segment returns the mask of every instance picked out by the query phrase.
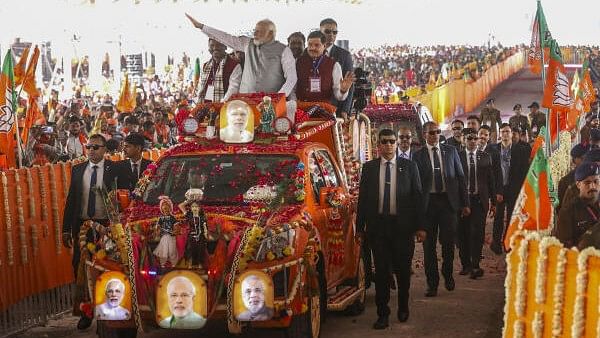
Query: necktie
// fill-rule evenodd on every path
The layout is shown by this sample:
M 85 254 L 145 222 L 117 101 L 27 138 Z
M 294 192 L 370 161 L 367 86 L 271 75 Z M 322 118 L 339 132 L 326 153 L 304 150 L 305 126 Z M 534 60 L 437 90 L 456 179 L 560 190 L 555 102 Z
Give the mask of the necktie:
M 469 192 L 470 194 L 474 194 L 476 190 L 475 166 L 474 154 L 472 151 L 469 156 Z
M 133 163 L 132 168 L 133 166 L 133 173 L 136 179 L 139 179 L 139 174 L 138 165 L 137 163 Z
M 88 216 L 91 220 L 92 219 L 95 213 L 96 203 L 96 196 L 95 189 L 97 181 L 97 171 L 98 167 L 99 166 L 95 165 L 92 168 L 93 170 L 90 181 L 90 187 L 88 197 L 88 208 L 87 210 Z
M 438 193 L 442 191 L 443 187 L 443 182 L 441 168 L 441 164 L 440 162 L 438 148 L 436 147 L 432 148 L 433 152 L 434 172 L 434 191 Z
M 383 207 L 383 214 L 385 215 L 389 215 L 390 213 L 390 205 L 391 183 L 391 162 L 387 160 L 386 165 L 385 178 L 384 182 L 385 186 L 384 185 Z

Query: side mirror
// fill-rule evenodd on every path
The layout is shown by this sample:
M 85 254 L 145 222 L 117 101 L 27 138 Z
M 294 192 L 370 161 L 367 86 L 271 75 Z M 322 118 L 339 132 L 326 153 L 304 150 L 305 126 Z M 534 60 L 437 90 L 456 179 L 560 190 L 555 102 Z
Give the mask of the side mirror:
M 321 207 L 330 207 L 334 205 L 331 203 L 336 203 L 342 200 L 345 196 L 343 187 L 322 187 L 319 191 L 319 203 Z
M 117 196 L 117 200 L 119 204 L 119 207 L 121 211 L 126 209 L 130 204 L 131 203 L 129 190 L 125 189 L 118 189 L 116 192 Z

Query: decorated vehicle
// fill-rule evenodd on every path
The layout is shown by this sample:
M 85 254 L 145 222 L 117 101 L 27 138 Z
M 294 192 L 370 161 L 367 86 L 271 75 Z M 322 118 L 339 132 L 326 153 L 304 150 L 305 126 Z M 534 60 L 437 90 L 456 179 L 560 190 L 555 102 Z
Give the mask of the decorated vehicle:
M 99 335 L 104 338 L 115 334 L 135 336 L 137 331 L 159 326 L 164 329 L 201 329 L 209 321 L 224 321 L 230 333 L 241 333 L 246 327 L 265 328 L 284 328 L 287 337 L 319 337 L 322 317 L 327 310 L 346 311 L 357 314 L 363 311 L 365 295 L 365 269 L 354 227 L 360 163 L 353 159 L 352 137 L 341 120 L 333 117 L 333 106 L 310 104 L 297 111 L 294 123 L 285 116 L 285 98 L 277 94 L 254 94 L 237 97 L 223 105 L 202 106 L 191 111 L 181 110 L 176 117 L 181 133 L 181 143 L 169 149 L 143 173 L 131 201 L 128 195 L 119 191 L 116 198 L 124 210 L 118 214 L 111 194 L 105 197 L 111 216 L 111 224 L 107 227 L 92 223 L 84 225 L 80 243 L 86 264 L 87 281 L 79 287 L 88 288 L 89 302 L 81 307 L 95 308 Z
M 423 134 L 423 124 L 429 121 L 434 121 L 428 108 L 419 102 L 411 102 L 395 104 L 372 104 L 367 106 L 363 112 L 371 123 L 371 127 L 375 132 L 371 133 L 373 138 L 370 142 L 374 145 L 377 144 L 376 136 L 379 129 L 388 128 L 397 132 L 401 126 L 405 126 L 411 129 L 413 137 L 413 143 L 417 146 L 424 143 Z

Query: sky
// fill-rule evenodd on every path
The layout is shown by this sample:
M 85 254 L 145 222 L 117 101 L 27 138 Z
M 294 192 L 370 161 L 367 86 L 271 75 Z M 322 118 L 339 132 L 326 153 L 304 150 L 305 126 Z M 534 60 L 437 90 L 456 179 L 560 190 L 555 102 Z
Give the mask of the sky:
M 293 31 L 301 31 L 306 34 L 317 27 L 321 18 L 332 17 L 338 22 L 339 39 L 349 40 L 351 48 L 380 45 L 386 43 L 420 45 L 447 44 L 461 44 L 480 45 L 486 43 L 491 34 L 504 45 L 529 44 L 530 30 L 536 6 L 536 0 L 306 0 L 302 3 L 293 0 L 289 2 L 272 0 L 142 0 L 136 5 L 134 0 L 96 0 L 94 5 L 89 4 L 89 0 L 0 0 L 0 52 L 4 53 L 9 43 L 17 37 L 36 43 L 46 40 L 52 41 L 54 54 L 66 57 L 92 55 L 95 60 L 108 51 L 112 55 L 119 55 L 119 40 L 121 53 L 137 53 L 143 51 L 153 51 L 161 62 L 167 54 L 180 55 L 184 50 L 192 57 L 207 58 L 207 38 L 191 25 L 183 15 L 187 12 L 205 24 L 236 34 L 241 34 L 252 30 L 256 21 L 265 18 L 271 18 L 277 25 L 277 38 L 283 42 Z M 550 30 L 560 44 L 600 44 L 600 0 L 544 0 L 543 4 Z

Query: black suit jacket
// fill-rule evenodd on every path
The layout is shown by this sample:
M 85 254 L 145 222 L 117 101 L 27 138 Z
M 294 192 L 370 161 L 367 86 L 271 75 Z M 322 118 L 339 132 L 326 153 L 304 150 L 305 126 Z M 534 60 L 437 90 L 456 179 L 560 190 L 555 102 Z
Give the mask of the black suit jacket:
M 510 150 L 510 161 L 508 181 L 508 189 L 506 198 L 513 201 L 517 198 L 527 174 L 529 167 L 529 161 L 531 153 L 531 146 L 526 143 L 518 142 L 520 143 L 512 143 Z M 495 146 L 501 157 L 501 143 L 495 144 Z
M 465 178 L 461 162 L 457 151 L 455 147 L 439 143 L 441 154 L 442 164 L 444 172 L 443 172 L 446 191 L 451 207 L 456 211 L 469 205 L 469 202 L 466 189 Z M 416 162 L 419 169 L 424 196 L 423 201 L 424 201 L 423 208 L 427 211 L 429 204 L 429 192 L 431 191 L 433 183 L 433 171 L 428 148 L 426 144 L 418 151 L 414 155 L 412 160 Z
M 422 216 L 422 196 L 421 183 L 418 169 L 415 163 L 412 161 L 397 157 L 396 161 L 397 165 L 396 182 L 396 200 L 398 229 L 400 233 L 413 233 L 423 227 Z M 364 232 L 366 225 L 368 233 L 373 234 L 381 230 L 375 221 L 378 217 L 379 195 L 379 181 L 380 159 L 375 159 L 365 163 L 362 168 L 361 178 L 360 182 L 357 221 L 356 225 L 358 232 Z
M 489 210 L 490 204 L 494 204 L 495 196 L 495 184 L 492 167 L 492 160 L 490 155 L 483 151 L 477 150 L 475 154 L 476 160 L 476 175 L 478 194 L 479 196 L 485 211 Z M 466 182 L 468 182 L 468 172 L 469 160 L 467 151 L 463 150 L 459 154 L 464 172 L 466 177 Z
M 63 221 L 63 233 L 70 233 L 73 237 L 75 239 L 79 238 L 79 232 L 81 219 L 83 184 L 83 177 L 85 170 L 89 163 L 89 160 L 72 166 L 71 178 L 67 197 L 64 210 Z M 112 188 L 110 183 L 114 178 L 115 173 L 114 171 L 115 163 L 105 158 L 104 165 L 103 178 L 104 184 L 109 191 Z
M 504 195 L 503 188 L 503 181 L 501 165 L 500 153 L 495 145 L 491 144 L 487 144 L 483 151 L 487 153 L 491 156 L 492 166 L 492 170 L 494 178 L 495 186 L 495 190 L 496 194 Z
M 453 137 L 449 137 L 451 138 L 446 139 L 445 145 L 450 145 L 456 148 L 459 152 L 463 150 L 464 148 L 462 144 Z
M 348 72 L 353 72 L 354 70 L 352 57 L 349 51 L 335 45 L 332 45 L 331 52 L 327 55 L 329 56 L 339 63 L 342 69 L 342 77 Z M 336 101 L 337 109 L 336 113 L 341 113 L 339 112 L 344 111 L 349 114 L 351 113 L 354 87 L 353 85 L 349 90 L 347 98 L 343 101 Z
M 116 182 L 117 189 L 127 189 L 133 191 L 137 183 L 138 179 L 135 175 L 132 170 L 130 159 L 127 159 L 116 162 L 116 174 L 117 184 Z M 139 171 L 141 177 L 143 173 L 146 169 L 148 165 L 152 163 L 152 161 L 142 158 Z

